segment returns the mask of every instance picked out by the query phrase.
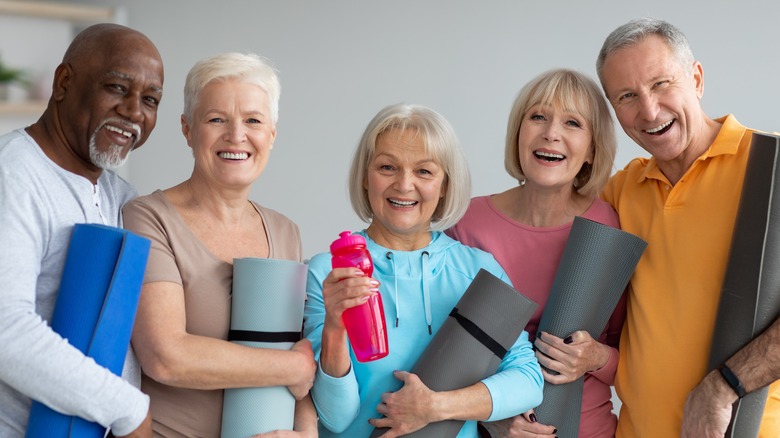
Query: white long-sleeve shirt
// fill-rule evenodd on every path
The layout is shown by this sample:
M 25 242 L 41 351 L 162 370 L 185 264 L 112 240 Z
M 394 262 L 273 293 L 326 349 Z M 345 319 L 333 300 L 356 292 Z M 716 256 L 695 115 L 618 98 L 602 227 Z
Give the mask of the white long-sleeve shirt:
M 48 324 L 55 305 L 73 225 L 77 223 L 101 223 L 113 226 L 121 226 L 120 207 L 137 194 L 131 185 L 112 172 L 104 171 L 95 185 L 85 178 L 64 170 L 48 158 L 36 143 L 22 128 L 0 137 L 0 437 L 23 436 L 28 420 L 31 397 L 64 414 L 78 416 L 111 428 L 116 435 L 124 435 L 138 427 L 148 412 L 149 399 L 137 388 L 87 357 L 50 328 Z M 129 353 L 124 372 L 138 376 L 138 366 L 133 355 Z

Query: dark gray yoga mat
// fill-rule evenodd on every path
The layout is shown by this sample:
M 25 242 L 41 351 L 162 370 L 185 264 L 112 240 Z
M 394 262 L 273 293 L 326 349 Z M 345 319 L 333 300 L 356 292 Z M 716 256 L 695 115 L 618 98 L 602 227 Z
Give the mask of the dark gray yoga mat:
M 637 236 L 603 224 L 580 217 L 575 217 L 538 329 L 564 338 L 579 330 L 586 330 L 595 340 L 600 336 L 626 287 L 647 244 Z M 534 410 L 539 423 L 556 426 L 558 436 L 576 438 L 578 434 L 584 376 L 573 382 L 559 385 L 545 383 L 543 403 Z
M 435 391 L 454 390 L 472 385 L 496 373 L 502 358 L 497 355 L 501 350 L 508 351 L 518 339 L 538 305 L 498 278 L 483 269 L 476 276 L 447 319 L 426 348 L 411 371 L 419 376 L 422 382 Z M 434 438 L 455 437 L 463 426 L 463 421 L 449 420 L 430 424 L 421 430 L 404 436 Z M 375 429 L 370 437 L 378 437 L 388 429 Z
M 730 254 L 723 283 L 710 356 L 709 369 L 715 369 L 773 323 L 780 312 L 780 224 L 780 143 L 780 137 L 754 132 L 732 239 Z M 758 433 L 768 389 L 764 388 L 747 395 L 735 403 L 731 422 L 725 437 L 755 437 Z

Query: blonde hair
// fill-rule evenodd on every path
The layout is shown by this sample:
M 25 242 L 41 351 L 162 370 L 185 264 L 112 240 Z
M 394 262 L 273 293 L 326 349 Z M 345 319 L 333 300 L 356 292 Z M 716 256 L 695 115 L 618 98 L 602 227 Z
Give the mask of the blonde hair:
M 414 130 L 423 138 L 426 150 L 445 171 L 445 193 L 433 214 L 431 228 L 443 230 L 455 225 L 465 213 L 470 200 L 471 182 L 468 166 L 453 128 L 445 118 L 433 110 L 423 106 L 406 104 L 395 104 L 383 108 L 368 124 L 356 148 L 351 165 L 349 179 L 349 191 L 352 207 L 360 219 L 368 223 L 373 219 L 373 213 L 364 184 L 368 170 L 368 166 L 375 153 L 377 137 L 395 128 L 401 131 Z
M 593 164 L 584 163 L 574 182 L 575 190 L 584 196 L 597 196 L 606 183 L 612 171 L 617 146 L 613 123 L 607 103 L 599 87 L 593 80 L 581 73 L 566 69 L 555 69 L 543 73 L 534 78 L 522 88 L 515 100 L 509 115 L 505 149 L 505 170 L 520 182 L 526 179 L 519 160 L 519 132 L 527 111 L 535 105 L 551 106 L 580 114 L 587 119 L 592 127 L 591 145 L 593 154 Z

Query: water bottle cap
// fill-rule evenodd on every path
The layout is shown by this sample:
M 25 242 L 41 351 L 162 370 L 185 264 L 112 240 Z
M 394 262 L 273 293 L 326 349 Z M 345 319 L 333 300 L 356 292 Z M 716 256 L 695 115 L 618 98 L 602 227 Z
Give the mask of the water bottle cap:
M 364 237 L 358 234 L 353 234 L 349 231 L 344 231 L 339 234 L 340 237 L 333 242 L 330 246 L 331 253 L 348 246 L 359 245 L 366 246 L 366 241 Z

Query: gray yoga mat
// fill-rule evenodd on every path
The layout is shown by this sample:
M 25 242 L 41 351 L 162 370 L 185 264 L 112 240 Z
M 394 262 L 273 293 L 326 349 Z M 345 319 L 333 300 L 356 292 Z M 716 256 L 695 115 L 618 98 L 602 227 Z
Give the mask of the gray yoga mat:
M 417 374 L 425 385 L 435 391 L 454 390 L 472 385 L 496 373 L 504 354 L 514 345 L 538 305 L 489 272 L 481 269 L 455 307 L 416 363 L 411 372 Z M 455 437 L 463 426 L 464 421 L 449 420 L 430 424 L 421 430 L 404 436 L 423 438 L 434 438 Z M 378 437 L 388 429 L 375 429 L 370 437 Z
M 229 340 L 239 344 L 258 348 L 289 349 L 301 336 L 306 286 L 307 267 L 303 264 L 287 260 L 252 258 L 234 259 L 230 333 Z M 295 399 L 285 386 L 270 387 L 225 389 L 221 438 L 246 437 L 275 430 L 293 430 Z
M 780 312 L 780 270 L 780 183 L 780 137 L 771 135 L 754 133 L 732 239 L 730 254 L 723 283 L 710 356 L 709 369 L 715 369 L 773 323 Z M 767 395 L 767 387 L 747 395 L 735 403 L 731 422 L 725 437 L 757 437 Z
M 585 330 L 595 339 L 599 338 L 625 289 L 647 244 L 637 236 L 581 217 L 575 217 L 538 329 L 564 338 L 579 330 Z M 557 427 L 557 437 L 578 437 L 584 376 L 573 382 L 559 385 L 545 384 L 542 404 L 534 410 L 539 422 Z

